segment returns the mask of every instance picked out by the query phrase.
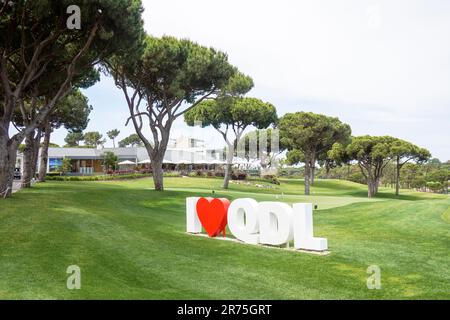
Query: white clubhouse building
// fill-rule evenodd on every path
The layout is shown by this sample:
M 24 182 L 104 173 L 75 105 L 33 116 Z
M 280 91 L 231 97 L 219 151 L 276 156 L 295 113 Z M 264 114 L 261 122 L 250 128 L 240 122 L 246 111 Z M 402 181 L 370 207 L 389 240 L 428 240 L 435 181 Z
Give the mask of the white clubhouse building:
M 100 149 L 79 147 L 81 148 L 49 148 L 48 157 L 47 172 L 55 172 L 59 171 L 62 164 L 62 160 L 66 158 L 71 160 L 72 174 L 87 175 L 104 173 L 103 162 L 103 157 L 106 152 L 113 152 L 118 158 L 118 163 L 127 161 L 137 165 L 150 163 L 147 151 L 144 147 L 110 148 L 104 148 Z M 171 140 L 166 152 L 163 163 L 176 165 L 179 164 L 218 164 L 222 163 L 222 151 L 219 149 L 208 149 L 202 140 L 182 136 L 177 139 Z

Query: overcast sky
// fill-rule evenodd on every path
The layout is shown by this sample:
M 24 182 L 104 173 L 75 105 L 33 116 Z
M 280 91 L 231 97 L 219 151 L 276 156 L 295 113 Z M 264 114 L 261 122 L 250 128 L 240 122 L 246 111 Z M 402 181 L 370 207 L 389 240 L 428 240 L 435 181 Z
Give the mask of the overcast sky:
M 352 126 L 353 134 L 390 135 L 405 139 L 429 149 L 435 157 L 447 161 L 450 157 L 450 1 L 442 0 L 369 0 L 303 0 L 274 0 L 270 1 L 258 0 L 143 0 L 145 27 L 148 33 L 158 36 L 166 34 L 193 40 L 201 44 L 227 52 L 230 62 L 254 79 L 255 88 L 248 94 L 274 104 L 280 116 L 287 112 L 310 111 L 336 116 Z M 85 92 L 94 108 L 87 131 L 97 130 L 103 133 L 112 128 L 121 129 L 121 139 L 134 131 L 131 127 L 123 127 L 128 113 L 123 96 L 108 77 Z M 210 145 L 218 146 L 221 138 L 213 132 L 197 130 L 190 135 L 207 137 Z M 171 137 L 190 133 L 181 120 L 176 125 Z M 54 141 L 63 145 L 64 130 L 59 130 L 54 136 Z

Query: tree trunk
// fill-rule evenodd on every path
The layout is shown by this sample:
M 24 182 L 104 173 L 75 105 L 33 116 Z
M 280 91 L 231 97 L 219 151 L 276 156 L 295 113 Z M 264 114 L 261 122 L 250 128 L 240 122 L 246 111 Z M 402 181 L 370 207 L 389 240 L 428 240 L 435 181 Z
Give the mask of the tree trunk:
M 375 196 L 376 192 L 376 188 L 377 180 L 373 173 L 369 170 L 367 170 L 367 175 L 366 180 L 367 178 L 368 192 L 368 198 L 371 198 Z
M 13 182 L 14 176 L 14 170 L 16 162 L 17 153 L 17 149 L 19 144 L 17 141 L 12 141 L 6 136 L 2 136 L 0 133 L 0 199 L 10 197 L 12 193 Z
M 46 174 L 47 174 L 48 156 L 48 150 L 50 142 L 51 134 L 50 122 L 49 124 L 48 120 L 45 124 L 45 128 L 44 129 L 45 131 L 44 138 L 41 150 L 39 171 L 38 180 L 40 182 L 45 182 Z
M 305 161 L 304 184 L 305 184 L 305 195 L 310 195 L 310 181 L 311 173 L 310 162 L 307 158 Z
M 367 179 L 368 181 L 368 198 L 372 198 L 375 195 L 374 182 L 371 177 Z
M 397 155 L 396 166 L 396 190 L 395 194 L 398 196 L 399 195 L 400 183 L 400 168 L 401 170 L 400 164 L 400 160 L 398 156 Z
M 9 197 L 11 193 L 9 189 L 10 187 L 10 181 L 9 183 L 10 175 L 10 166 L 9 162 L 4 161 L 8 156 L 7 152 L 9 152 L 5 149 L 0 149 L 0 154 L 1 158 L 0 163 L 0 198 L 4 198 Z
M 163 165 L 163 161 L 166 151 L 169 138 L 170 128 L 170 124 L 166 127 L 161 129 L 161 139 L 159 142 L 155 142 L 156 146 L 154 148 L 145 138 L 139 130 L 137 124 L 133 122 L 135 126 L 136 132 L 142 139 L 148 155 L 151 161 L 152 173 L 154 183 L 154 187 L 155 191 L 164 191 L 164 180 Z M 156 136 L 155 134 L 155 141 L 158 141 Z
M 379 187 L 380 183 L 381 177 L 377 177 L 375 180 L 374 190 L 374 194 L 375 196 L 378 192 Z
M 309 160 L 305 160 L 309 163 L 310 186 L 313 186 L 315 181 L 315 156 L 313 152 Z
M 370 185 L 370 190 L 368 198 L 369 196 L 369 198 L 373 198 L 376 194 L 376 185 L 375 187 L 376 182 L 372 181 Z
M 226 161 L 227 162 L 225 168 L 224 178 L 223 185 L 223 189 L 228 189 L 232 171 L 232 163 L 234 155 L 234 149 L 232 144 L 228 144 L 227 156 Z
M 152 159 L 152 170 L 153 174 L 154 187 L 156 191 L 164 191 L 163 178 L 163 171 L 162 167 L 163 157 L 159 158 L 161 159 Z
M 33 178 L 37 177 L 36 176 L 37 170 L 37 162 L 38 162 L 40 145 L 42 130 L 43 129 L 39 128 L 33 142 L 33 157 L 32 168 Z
M 33 172 L 34 144 L 34 132 L 31 133 L 26 135 L 25 142 L 25 147 L 23 155 L 23 173 L 21 187 L 24 188 L 30 188 L 31 186 L 31 181 L 33 177 Z
M 325 175 L 326 179 L 329 179 L 330 177 L 330 171 L 331 169 L 329 164 L 328 161 L 325 161 Z
M 41 133 L 40 127 L 36 132 L 32 132 L 26 136 L 25 145 L 23 171 L 22 184 L 22 188 L 27 188 L 31 187 L 31 182 L 33 178 L 35 178 L 36 173 L 37 169 L 37 161 L 39 152 Z

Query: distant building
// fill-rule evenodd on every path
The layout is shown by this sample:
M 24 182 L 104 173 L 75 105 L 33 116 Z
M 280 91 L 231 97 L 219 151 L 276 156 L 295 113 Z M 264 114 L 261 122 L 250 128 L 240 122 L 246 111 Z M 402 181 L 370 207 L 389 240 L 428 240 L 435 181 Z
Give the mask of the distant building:
M 61 168 L 63 159 L 67 158 L 71 160 L 72 175 L 89 175 L 103 172 L 103 154 L 109 151 L 117 155 L 119 162 L 126 161 L 130 161 L 137 164 L 140 162 L 149 159 L 146 148 L 140 147 L 131 147 L 129 148 L 105 148 L 101 149 L 87 148 L 49 148 L 48 157 L 47 172 L 58 172 Z M 172 140 L 166 151 L 165 158 L 165 163 L 174 164 L 187 161 L 193 164 L 198 163 L 204 160 L 208 161 L 221 159 L 222 151 L 214 149 L 207 149 L 204 141 L 197 139 L 186 137 L 182 137 Z
M 168 146 L 172 148 L 183 149 L 204 149 L 206 148 L 204 140 L 194 138 L 185 136 L 181 136 L 176 139 L 172 139 L 170 145 Z

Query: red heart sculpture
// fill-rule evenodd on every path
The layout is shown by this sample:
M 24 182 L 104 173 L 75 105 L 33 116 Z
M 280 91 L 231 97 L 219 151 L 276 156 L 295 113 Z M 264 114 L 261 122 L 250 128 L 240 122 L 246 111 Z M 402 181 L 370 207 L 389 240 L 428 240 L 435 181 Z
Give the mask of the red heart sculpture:
M 201 198 L 197 201 L 196 208 L 197 214 L 200 221 L 205 230 L 210 237 L 214 237 L 218 235 L 221 231 L 225 230 L 227 223 L 227 213 L 230 202 L 227 198 Z

